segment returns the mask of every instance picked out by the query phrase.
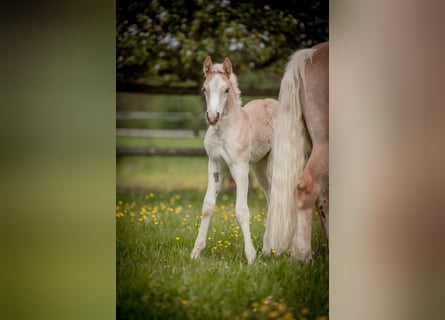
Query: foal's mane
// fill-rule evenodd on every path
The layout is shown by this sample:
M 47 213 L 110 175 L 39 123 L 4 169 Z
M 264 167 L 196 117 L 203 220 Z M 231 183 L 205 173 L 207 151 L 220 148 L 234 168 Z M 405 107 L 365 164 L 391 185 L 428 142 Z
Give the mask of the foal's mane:
M 229 76 L 226 75 L 228 74 L 224 71 L 223 64 L 219 63 L 214 63 L 216 64 L 213 64 L 209 73 L 218 74 L 224 75 L 224 76 L 228 78 L 231 84 L 236 98 L 236 102 L 241 106 L 241 92 L 239 89 L 237 80 L 237 76 L 232 71 Z

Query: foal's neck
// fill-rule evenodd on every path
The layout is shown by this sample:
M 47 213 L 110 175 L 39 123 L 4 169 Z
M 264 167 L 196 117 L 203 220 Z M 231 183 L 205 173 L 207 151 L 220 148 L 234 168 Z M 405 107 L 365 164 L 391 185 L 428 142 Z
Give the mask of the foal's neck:
M 241 111 L 241 104 L 240 100 L 236 95 L 236 94 L 233 89 L 234 89 L 232 86 L 232 90 L 230 92 L 225 109 L 227 110 L 226 116 L 227 115 L 235 114 Z

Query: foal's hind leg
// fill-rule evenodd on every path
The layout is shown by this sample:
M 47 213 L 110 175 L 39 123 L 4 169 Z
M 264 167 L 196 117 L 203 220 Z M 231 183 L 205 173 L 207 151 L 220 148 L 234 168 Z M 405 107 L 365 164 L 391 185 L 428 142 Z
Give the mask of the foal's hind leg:
M 252 165 L 252 168 L 258 181 L 262 188 L 266 198 L 266 203 L 268 207 L 269 202 L 270 188 L 270 176 L 268 168 L 269 160 L 269 155 L 262 159 L 258 162 Z M 269 217 L 267 217 L 264 236 L 263 239 L 263 247 L 262 251 L 265 255 L 269 255 L 271 250 L 269 240 L 270 221 Z
M 220 189 L 222 181 L 222 172 L 220 163 L 209 159 L 208 168 L 208 185 L 202 209 L 202 218 L 200 226 L 198 235 L 195 242 L 194 248 L 191 254 L 191 258 L 195 259 L 199 257 L 200 253 L 206 246 L 206 241 L 210 219 L 215 207 L 216 199 L 218 193 Z
M 269 155 L 266 156 L 256 163 L 252 164 L 252 168 L 255 174 L 255 176 L 263 191 L 266 198 L 267 205 L 269 201 L 270 187 L 270 176 L 268 168 L 269 160 Z

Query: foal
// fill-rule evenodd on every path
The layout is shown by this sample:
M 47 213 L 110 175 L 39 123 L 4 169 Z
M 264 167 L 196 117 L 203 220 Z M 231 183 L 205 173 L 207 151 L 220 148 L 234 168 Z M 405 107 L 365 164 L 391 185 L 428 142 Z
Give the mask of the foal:
M 229 59 L 225 58 L 223 64 L 213 64 L 211 58 L 207 57 L 202 65 L 205 79 L 202 90 L 206 100 L 207 109 L 205 113 L 205 117 L 209 125 L 204 141 L 204 146 L 209 159 L 208 166 L 208 185 L 202 208 L 202 219 L 194 248 L 191 254 L 191 258 L 197 259 L 205 247 L 210 218 L 214 210 L 217 195 L 222 183 L 222 174 L 223 164 L 226 163 L 236 184 L 236 199 L 235 212 L 237 220 L 241 227 L 244 239 L 245 253 L 248 263 L 255 261 L 256 252 L 251 239 L 249 211 L 247 202 L 249 165 L 253 168 L 258 181 L 264 191 L 267 202 L 269 201 L 270 179 L 268 168 L 269 157 L 273 135 L 274 116 L 279 102 L 273 99 L 253 100 L 241 107 L 240 91 L 238 87 L 236 75 L 232 72 L 232 65 Z M 269 237 L 267 228 L 264 238 L 268 241 Z

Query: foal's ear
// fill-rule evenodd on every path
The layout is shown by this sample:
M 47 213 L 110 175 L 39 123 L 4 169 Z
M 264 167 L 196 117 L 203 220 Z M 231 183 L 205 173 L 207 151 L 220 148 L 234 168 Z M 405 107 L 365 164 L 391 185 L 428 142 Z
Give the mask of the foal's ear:
M 206 76 L 209 72 L 210 72 L 211 68 L 213 65 L 213 63 L 210 56 L 207 56 L 203 63 L 203 71 L 205 78 Z
M 232 68 L 232 64 L 229 58 L 226 57 L 223 63 L 223 69 L 226 74 L 229 75 L 233 72 Z

